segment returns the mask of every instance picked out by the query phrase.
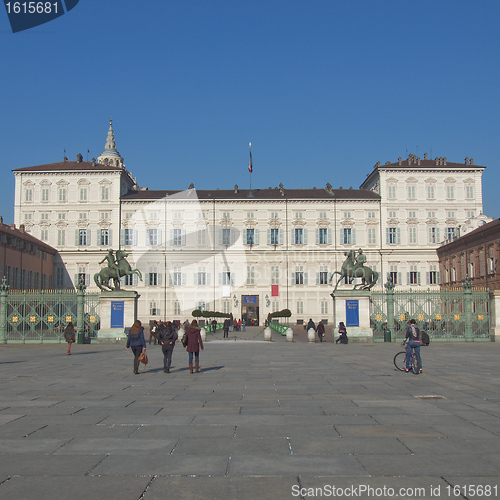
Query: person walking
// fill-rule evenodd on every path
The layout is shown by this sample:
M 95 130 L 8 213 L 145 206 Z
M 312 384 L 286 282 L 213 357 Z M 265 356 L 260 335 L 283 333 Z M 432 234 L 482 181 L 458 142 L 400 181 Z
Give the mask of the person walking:
M 229 331 L 230 325 L 230 321 L 227 317 L 227 319 L 225 319 L 223 326 L 223 338 L 228 338 Z
M 156 333 L 158 328 L 158 322 L 155 320 L 154 320 L 149 332 L 149 345 L 151 345 L 152 339 L 154 344 L 154 345 L 158 344 L 158 341 Z
M 162 346 L 162 350 L 164 357 L 164 373 L 170 373 L 170 369 L 173 351 L 175 343 L 178 338 L 177 332 L 170 321 L 165 322 L 167 323 L 161 323 L 158 327 L 157 333 L 158 343 Z
M 71 347 L 72 343 L 74 343 L 76 339 L 76 331 L 72 322 L 69 322 L 64 331 L 64 333 L 65 339 L 68 344 L 67 351 L 67 355 L 71 355 Z
M 134 373 L 139 375 L 139 357 L 142 351 L 146 352 L 146 342 L 144 336 L 144 328 L 142 327 L 142 323 L 138 320 L 136 320 L 130 329 L 130 331 L 127 340 L 126 349 L 132 348 L 134 355 Z
M 316 331 L 316 327 L 314 321 L 310 318 L 306 328 L 306 332 L 307 331 L 312 328 L 315 332 Z
M 233 327 L 233 331 L 236 332 L 237 330 L 238 324 L 236 318 L 234 318 L 233 321 L 232 325 Z
M 189 365 L 190 373 L 193 373 L 193 354 L 195 359 L 195 370 L 197 373 L 200 372 L 199 367 L 199 349 L 203 350 L 203 342 L 201 337 L 200 330 L 197 320 L 193 320 L 190 326 L 187 330 L 187 346 L 186 348 L 189 355 Z
M 321 320 L 320 320 L 317 327 L 317 331 L 320 342 L 324 341 L 323 340 L 323 337 L 325 333 L 325 329 L 323 324 Z
M 415 319 L 411 319 L 406 329 L 406 334 L 405 338 L 406 344 L 406 363 L 405 372 L 410 372 L 409 363 L 410 365 L 411 351 L 413 347 L 419 361 L 420 367 L 419 373 L 422 373 L 422 362 L 420 354 L 420 340 L 421 340 L 419 328 L 416 325 Z
M 211 324 L 212 326 L 212 333 L 216 333 L 217 327 L 217 320 L 214 318 Z

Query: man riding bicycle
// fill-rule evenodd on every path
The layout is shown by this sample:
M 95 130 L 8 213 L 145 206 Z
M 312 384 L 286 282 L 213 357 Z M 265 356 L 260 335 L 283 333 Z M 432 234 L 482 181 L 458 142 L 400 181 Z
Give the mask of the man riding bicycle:
M 411 319 L 408 326 L 406 328 L 406 335 L 405 339 L 406 345 L 406 365 L 405 372 L 410 372 L 410 365 L 411 351 L 413 347 L 418 359 L 420 368 L 419 373 L 422 373 L 422 362 L 420 354 L 420 333 L 419 329 L 416 325 L 415 319 Z

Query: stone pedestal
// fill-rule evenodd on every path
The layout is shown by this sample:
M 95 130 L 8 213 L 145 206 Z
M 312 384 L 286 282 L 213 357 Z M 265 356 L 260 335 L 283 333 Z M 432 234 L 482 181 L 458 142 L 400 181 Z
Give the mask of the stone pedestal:
M 351 284 L 350 289 L 339 289 L 331 294 L 333 300 L 334 320 L 334 326 L 332 331 L 335 339 L 338 337 L 338 325 L 342 320 L 346 327 L 349 342 L 362 342 L 369 343 L 373 342 L 373 331 L 370 325 L 370 290 L 353 290 Z
M 127 337 L 124 329 L 129 329 L 137 318 L 137 301 L 140 296 L 136 291 L 131 291 L 119 290 L 117 291 L 102 291 L 100 301 L 100 313 L 101 326 L 96 339 L 97 343 L 110 343 L 123 342 Z M 148 325 L 143 325 L 145 328 L 145 336 Z

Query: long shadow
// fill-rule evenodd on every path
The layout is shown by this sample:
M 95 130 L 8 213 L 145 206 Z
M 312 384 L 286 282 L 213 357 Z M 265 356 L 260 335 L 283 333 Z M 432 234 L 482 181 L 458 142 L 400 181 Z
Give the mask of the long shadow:
M 23 363 L 27 361 L 22 360 L 24 361 L 18 360 L 14 360 L 16 361 L 4 361 L 0 362 L 0 364 L 6 364 Z
M 224 368 L 223 364 L 222 366 L 217 366 L 205 368 L 200 368 L 200 372 L 212 371 L 217 370 Z M 187 366 L 182 368 L 171 368 L 170 373 L 186 372 L 190 370 Z M 161 367 L 157 367 L 159 368 L 153 368 L 144 370 L 144 373 L 154 373 L 163 372 L 163 368 Z M 143 370 L 140 370 L 141 373 L 143 373 Z

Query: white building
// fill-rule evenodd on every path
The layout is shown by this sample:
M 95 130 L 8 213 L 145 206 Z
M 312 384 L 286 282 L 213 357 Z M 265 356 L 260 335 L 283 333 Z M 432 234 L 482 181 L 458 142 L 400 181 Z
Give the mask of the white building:
M 105 148 L 98 161 L 84 162 L 80 154 L 77 160 L 15 169 L 15 224 L 24 224 L 27 231 L 59 250 L 60 259 L 56 276 L 56 287 L 67 288 L 83 277 L 91 290 L 97 288 L 92 276 L 106 263 L 100 264 L 110 248 L 126 250 L 130 264 L 141 271 L 144 282 L 133 276 L 122 279 L 124 289 L 136 289 L 140 295 L 138 317 L 143 321 L 166 318 L 184 320 L 196 308 L 227 312 L 263 323 L 269 312 L 290 308 L 293 321 L 332 319 L 331 274 L 341 268 L 346 250 L 362 248 L 367 257 L 367 265 L 379 273 L 379 288 L 390 274 L 398 286 L 416 288 L 437 285 L 440 279 L 436 249 L 441 241 L 451 237 L 460 225 L 471 224 L 470 220 L 482 214 L 481 176 L 484 169 L 467 158 L 463 164 L 447 162 L 446 158 L 420 159 L 411 154 L 407 160 L 375 166 L 359 189 L 333 189 L 329 183 L 325 188 L 288 189 L 282 185 L 272 189 L 195 190 L 193 185 L 185 191 L 149 190 L 138 186 L 116 149 L 111 122 Z

